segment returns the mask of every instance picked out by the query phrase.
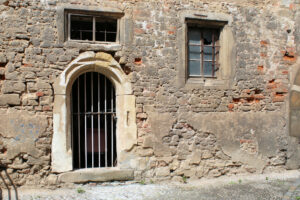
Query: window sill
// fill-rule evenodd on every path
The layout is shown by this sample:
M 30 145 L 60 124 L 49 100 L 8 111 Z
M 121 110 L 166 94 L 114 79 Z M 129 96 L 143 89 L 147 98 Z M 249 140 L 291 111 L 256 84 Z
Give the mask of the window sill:
M 184 89 L 190 90 L 191 89 L 203 89 L 201 88 L 210 89 L 226 89 L 230 88 L 230 81 L 228 80 L 220 80 L 216 78 L 218 77 L 203 78 L 197 77 L 187 78 L 185 85 L 184 84 Z
M 82 50 L 101 51 L 119 51 L 122 49 L 122 45 L 118 43 L 114 42 L 99 42 L 85 41 L 69 40 L 64 43 L 64 47 L 75 48 L 79 48 L 77 49 Z
M 117 181 L 122 181 L 133 180 L 134 178 L 134 171 L 131 169 L 120 169 L 116 167 L 112 168 L 95 168 L 81 169 L 70 172 L 68 172 L 60 174 L 59 178 L 59 182 L 72 183 L 77 183 L 96 182 Z

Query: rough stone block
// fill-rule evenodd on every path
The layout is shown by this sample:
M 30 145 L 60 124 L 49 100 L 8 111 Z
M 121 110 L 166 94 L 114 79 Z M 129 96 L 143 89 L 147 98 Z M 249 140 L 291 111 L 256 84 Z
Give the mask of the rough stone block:
M 59 182 L 74 183 L 98 182 L 113 181 L 133 180 L 134 176 L 134 171 L 129 169 L 116 169 L 110 168 L 112 169 L 98 168 L 100 169 L 93 168 L 95 169 L 84 169 L 71 172 L 64 173 L 60 175 L 59 176 Z
M 156 176 L 161 177 L 165 177 L 170 175 L 170 171 L 169 167 L 159 167 L 161 168 L 157 168 L 156 171 Z
M 25 84 L 23 82 L 11 81 L 4 81 L 4 83 L 2 87 L 2 92 L 5 93 L 20 93 L 24 91 L 25 91 Z
M 6 56 L 2 53 L 0 53 L 0 64 L 8 62 L 7 61 L 7 60 Z
M 20 98 L 18 94 L 2 94 L 4 95 L 0 95 L 0 106 L 15 105 L 20 105 Z

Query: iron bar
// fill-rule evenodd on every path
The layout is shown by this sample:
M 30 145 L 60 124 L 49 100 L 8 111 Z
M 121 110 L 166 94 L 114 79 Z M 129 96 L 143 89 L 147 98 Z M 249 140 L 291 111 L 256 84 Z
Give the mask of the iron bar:
M 100 74 L 92 72 L 87 72 L 78 78 L 74 84 L 71 96 L 72 101 L 70 105 L 72 114 L 71 118 L 72 128 L 71 132 L 72 134 L 72 140 L 74 167 L 77 168 L 113 167 L 115 165 L 116 155 L 116 147 L 115 124 L 114 115 L 115 117 L 115 108 L 116 104 L 115 99 L 115 91 L 113 86 L 109 80 L 104 76 Z M 76 148 L 78 143 L 78 150 Z M 80 155 L 76 155 L 77 152 Z
M 81 167 L 81 152 L 80 137 L 80 117 L 81 117 L 79 113 L 80 113 L 80 76 L 77 81 L 77 96 L 78 100 L 77 98 L 78 104 L 78 115 L 77 113 L 78 121 L 78 128 L 77 132 L 78 136 L 78 147 L 79 163 L 79 167 Z
M 74 128 L 75 127 L 71 126 L 71 146 L 73 152 L 74 150 Z M 74 113 L 73 112 L 73 93 L 71 93 L 70 98 L 71 100 L 70 105 L 71 113 Z M 75 123 L 74 122 L 74 115 L 72 114 L 71 117 L 71 124 Z M 74 156 L 72 158 L 74 163 Z
M 101 146 L 100 148 L 101 142 L 100 133 L 101 125 L 100 120 L 100 102 L 101 96 L 100 91 L 101 93 L 100 84 L 100 74 L 98 74 L 97 78 L 98 76 L 98 112 L 99 114 L 97 115 L 98 117 L 98 160 L 99 158 L 98 162 L 98 166 L 101 167 Z
M 204 65 L 203 67 L 204 61 L 204 42 L 203 33 L 201 30 L 201 40 L 200 38 L 201 42 L 201 47 L 200 51 L 201 53 L 200 54 L 201 58 L 200 67 L 201 75 L 204 75 L 204 69 L 203 71 Z
M 214 47 L 215 43 L 215 30 L 213 30 L 212 37 L 212 77 L 214 77 L 214 66 L 215 52 L 215 45 Z
M 86 114 L 84 115 L 85 119 L 85 168 L 87 168 L 87 116 Z M 84 75 L 84 109 L 86 113 L 87 109 L 87 104 L 86 100 L 87 102 L 86 95 L 86 72 Z
M 94 120 L 94 115 L 91 115 L 91 137 L 92 143 L 91 141 L 92 149 L 92 168 L 94 168 L 94 123 L 93 118 Z M 93 112 L 93 73 L 91 73 L 91 112 Z
M 111 167 L 113 167 L 113 163 L 114 147 L 114 143 L 113 145 L 114 140 L 114 136 L 113 123 L 113 114 L 111 114 Z M 113 97 L 113 87 L 111 87 L 111 110 L 113 113 L 113 104 L 114 106 Z
M 107 167 L 107 149 L 108 151 L 107 146 L 107 115 L 105 114 L 104 118 L 105 116 L 105 167 Z M 107 87 L 106 79 L 105 77 L 104 86 L 105 91 L 104 93 L 105 99 L 104 98 L 105 113 L 107 110 L 107 92 L 106 85 Z
M 101 112 L 87 112 L 75 113 L 72 114 L 77 115 L 79 114 L 80 115 L 88 114 L 86 115 L 92 115 L 107 114 L 113 114 L 116 112 L 103 112 L 99 111 Z

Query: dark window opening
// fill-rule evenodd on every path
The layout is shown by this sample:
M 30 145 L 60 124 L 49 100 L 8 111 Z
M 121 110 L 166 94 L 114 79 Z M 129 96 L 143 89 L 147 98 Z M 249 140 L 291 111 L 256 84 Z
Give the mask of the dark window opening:
M 105 17 L 99 17 L 84 15 L 73 14 L 69 14 L 68 16 L 69 26 L 69 39 L 74 40 L 96 41 L 107 42 L 115 42 L 117 41 L 117 37 L 118 25 L 117 19 L 113 18 Z
M 114 42 L 116 41 L 117 29 L 117 21 L 115 20 L 107 20 L 99 18 L 96 18 L 96 41 L 103 41 L 110 42 Z
M 77 40 L 88 40 L 92 41 L 93 39 L 93 18 L 89 16 L 85 16 L 71 15 L 70 28 L 71 26 L 70 35 L 70 39 Z
M 116 137 L 116 110 L 115 91 L 113 86 L 109 79 L 107 79 L 104 75 L 94 72 L 88 72 L 78 77 L 72 87 L 71 99 L 72 131 L 73 169 L 86 168 L 111 167 L 116 166 L 117 162 Z
M 219 49 L 220 49 L 219 42 L 219 29 L 213 28 L 202 28 L 191 26 L 193 27 L 188 27 L 188 73 L 189 77 L 216 77 L 216 72 L 218 69 L 218 65 Z

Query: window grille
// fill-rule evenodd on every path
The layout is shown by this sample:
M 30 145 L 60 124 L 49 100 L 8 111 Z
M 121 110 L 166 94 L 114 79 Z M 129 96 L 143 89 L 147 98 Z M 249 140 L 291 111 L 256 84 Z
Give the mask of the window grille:
M 83 168 L 116 167 L 117 156 L 116 149 L 116 99 L 114 87 L 108 78 L 101 74 L 96 72 L 88 72 L 79 76 L 72 86 L 71 100 L 72 138 L 73 162 L 74 169 Z
M 216 77 L 216 72 L 218 68 L 218 60 L 219 50 L 220 46 L 218 46 L 219 36 L 219 29 L 207 28 L 201 28 L 192 26 L 188 26 L 188 73 L 189 77 Z

